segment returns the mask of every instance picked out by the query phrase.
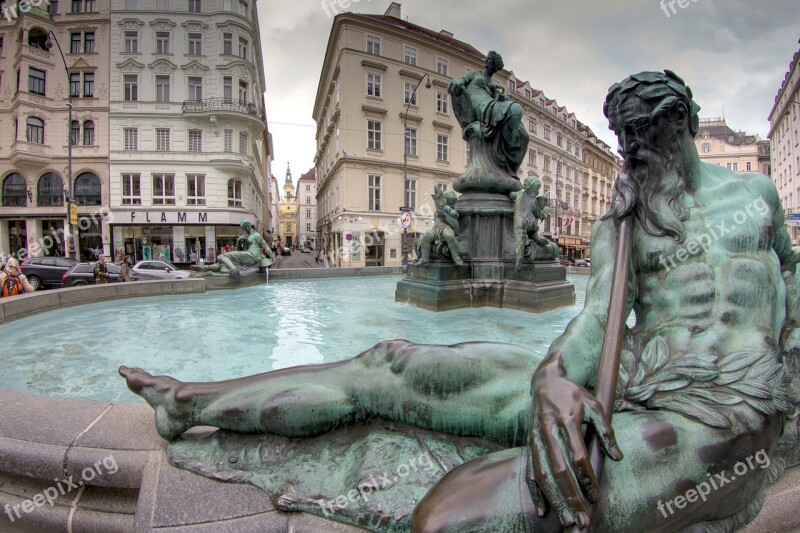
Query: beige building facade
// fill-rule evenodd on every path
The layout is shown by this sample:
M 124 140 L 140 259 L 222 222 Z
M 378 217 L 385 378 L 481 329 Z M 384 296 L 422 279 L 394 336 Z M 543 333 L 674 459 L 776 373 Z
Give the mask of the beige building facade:
M 297 216 L 296 223 L 298 238 L 298 245 L 304 245 L 316 250 L 317 246 L 316 222 L 317 218 L 316 191 L 317 187 L 316 180 L 316 173 L 314 168 L 312 168 L 298 179 L 296 194 L 297 204 Z
M 453 181 L 465 170 L 469 155 L 447 91 L 448 82 L 471 71 L 484 69 L 485 55 L 467 43 L 457 40 L 450 31 L 433 31 L 407 21 L 399 4 L 393 2 L 384 15 L 340 14 L 334 19 L 312 116 L 317 124 L 317 225 L 322 246 L 337 266 L 401 265 L 404 235 L 399 218 L 401 206 L 413 210 L 407 245 L 433 225 L 432 193 L 437 182 L 452 188 Z M 532 173 L 542 178 L 542 193 L 551 199 L 550 218 L 544 222 L 544 235 L 559 242 L 564 257 L 586 257 L 591 223 L 591 177 L 586 174 L 585 147 L 591 141 L 611 168 L 599 180 L 594 192 L 597 212 L 610 204 L 611 178 L 619 167 L 618 159 L 564 106 L 514 75 L 510 69 L 496 73 L 495 79 L 524 110 L 524 123 L 529 135 L 529 153 L 519 172 L 520 179 Z
M 298 207 L 297 203 L 297 199 L 289 165 L 287 163 L 287 169 L 283 186 L 283 193 L 278 206 L 278 234 L 277 236 L 282 244 L 287 247 L 297 245 L 297 211 Z
M 769 148 L 769 143 L 760 139 L 757 135 L 749 135 L 740 131 L 735 131 L 728 126 L 724 118 L 708 118 L 700 120 L 700 126 L 694 141 L 702 161 L 719 165 L 738 172 L 759 172 L 770 175 Z
M 0 18 L 0 193 L 0 255 L 17 257 L 65 255 L 65 236 L 70 188 L 78 211 L 76 248 L 79 258 L 88 259 L 102 250 L 109 253 L 109 238 L 107 222 L 109 199 L 109 157 L 108 144 L 110 17 L 108 2 L 76 0 L 35 7 L 11 20 Z M 72 144 L 71 177 L 68 166 L 68 141 Z M 70 95 L 72 106 L 72 123 L 69 119 Z M 65 55 L 63 61 L 58 45 Z
M 769 115 L 770 130 L 768 135 L 771 145 L 771 164 L 772 176 L 781 197 L 786 214 L 791 236 L 795 245 L 800 244 L 800 182 L 800 49 L 792 57 L 788 70 L 775 97 L 775 101 Z

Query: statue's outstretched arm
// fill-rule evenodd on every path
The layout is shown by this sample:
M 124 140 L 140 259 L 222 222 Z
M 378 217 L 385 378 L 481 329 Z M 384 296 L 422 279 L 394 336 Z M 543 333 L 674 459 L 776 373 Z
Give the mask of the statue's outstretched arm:
M 597 502 L 600 497 L 600 488 L 590 462 L 581 426 L 585 423 L 594 427 L 608 456 L 615 460 L 622 460 L 622 454 L 617 446 L 612 427 L 602 407 L 586 388 L 593 384 L 597 372 L 607 316 L 614 266 L 614 251 L 616 247 L 616 229 L 612 220 L 608 219 L 597 225 L 592 236 L 591 254 L 593 261 L 592 274 L 588 283 L 585 307 L 570 323 L 565 332 L 551 346 L 549 352 L 532 377 L 532 394 L 533 404 L 529 442 L 532 470 L 528 475 L 534 477 L 529 483 L 534 499 L 541 500 L 536 488 L 541 489 L 553 509 L 557 510 L 564 527 L 577 523 L 582 529 L 589 526 L 589 512 L 586 500 Z M 635 282 L 633 278 L 627 290 L 630 296 Z M 632 305 L 632 298 L 628 299 L 628 314 Z

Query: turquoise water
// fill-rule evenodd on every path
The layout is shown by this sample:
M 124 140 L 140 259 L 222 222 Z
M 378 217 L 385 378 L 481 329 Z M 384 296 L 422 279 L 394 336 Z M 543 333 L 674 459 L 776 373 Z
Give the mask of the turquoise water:
M 121 363 L 189 381 L 207 381 L 227 379 L 301 364 L 337 361 L 358 354 L 381 340 L 403 338 L 414 342 L 451 343 L 470 341 L 496 341 L 520 344 L 542 354 L 582 307 L 588 275 L 570 275 L 576 290 L 576 305 L 540 314 L 486 307 L 437 313 L 394 302 L 394 289 L 401 276 L 361 277 L 296 281 L 272 281 L 269 285 L 199 294 L 160 296 L 82 305 L 36 315 L 0 326 L 3 348 L 0 363 L 0 388 L 51 396 L 118 402 L 139 402 L 116 372 Z

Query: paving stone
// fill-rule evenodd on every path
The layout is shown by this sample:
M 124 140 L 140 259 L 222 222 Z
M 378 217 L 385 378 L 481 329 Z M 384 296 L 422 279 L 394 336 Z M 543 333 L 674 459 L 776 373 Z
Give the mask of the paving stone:
M 116 449 L 121 450 L 158 450 L 163 448 L 164 442 L 155 430 L 153 409 L 143 404 L 113 404 L 94 425 L 74 442 L 74 446 Z

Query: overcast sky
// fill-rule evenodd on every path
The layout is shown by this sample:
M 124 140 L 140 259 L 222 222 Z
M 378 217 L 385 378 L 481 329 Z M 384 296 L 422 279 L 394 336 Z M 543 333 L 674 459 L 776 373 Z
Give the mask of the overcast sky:
M 684 78 L 693 91 L 703 118 L 724 115 L 730 127 L 767 137 L 768 115 L 800 37 L 800 2 L 796 0 L 684 0 L 688 6 L 668 8 L 669 18 L 656 0 L 549 0 L 405 0 L 402 4 L 402 18 L 435 31 L 446 29 L 484 53 L 495 49 L 503 55 L 506 68 L 568 109 L 615 149 L 617 144 L 601 111 L 608 87 L 630 74 L 644 70 L 671 69 Z M 312 112 L 321 68 L 333 19 L 327 15 L 319 0 L 258 0 L 267 89 L 266 98 L 268 120 L 274 143 L 273 173 L 281 181 L 290 162 L 294 180 L 312 167 L 316 146 Z M 383 14 L 391 2 L 387 0 L 353 0 L 348 10 L 361 13 Z

